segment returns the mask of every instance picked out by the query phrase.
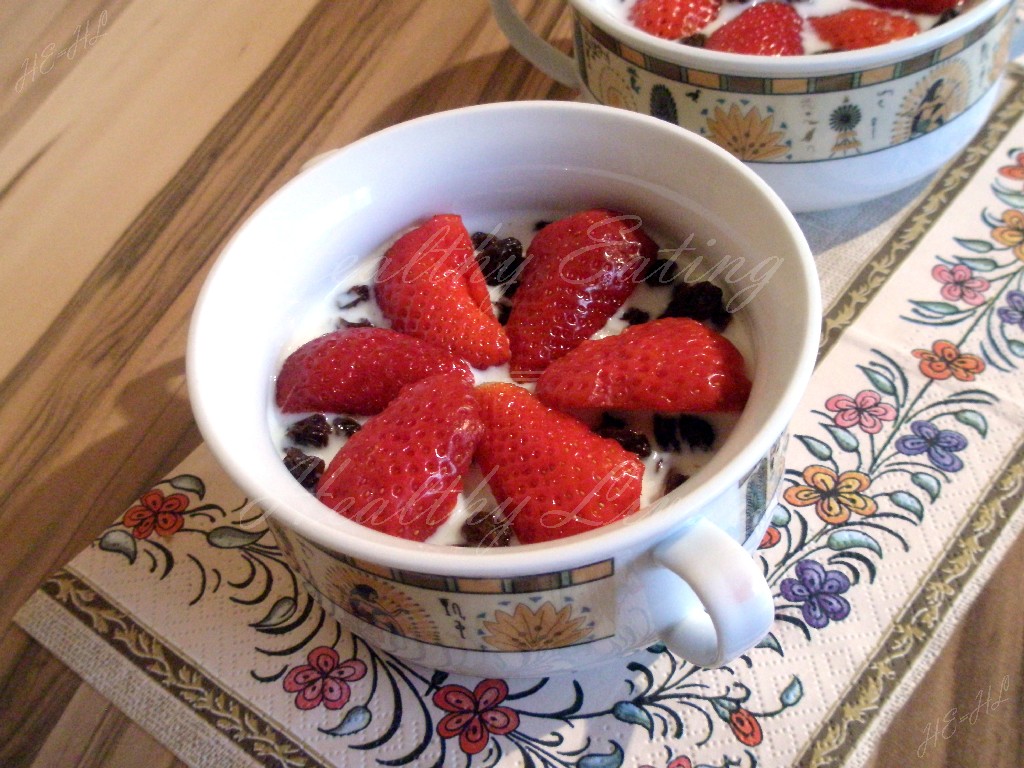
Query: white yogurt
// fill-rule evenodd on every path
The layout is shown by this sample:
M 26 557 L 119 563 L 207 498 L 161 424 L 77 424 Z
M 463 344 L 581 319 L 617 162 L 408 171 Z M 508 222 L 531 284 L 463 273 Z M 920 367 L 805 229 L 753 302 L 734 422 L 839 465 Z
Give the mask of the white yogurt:
M 811 17 L 827 16 L 852 8 L 859 8 L 880 10 L 877 6 L 858 0 L 796 0 L 789 5 L 805 20 Z M 700 31 L 707 36 L 738 16 L 746 9 L 766 0 L 747 0 L 743 2 L 736 2 L 725 0 L 721 5 L 718 16 Z M 636 0 L 601 0 L 600 4 L 612 17 L 630 26 L 629 13 Z M 829 46 L 818 37 L 811 24 L 805 23 L 802 29 L 802 40 L 805 54 L 814 54 L 828 50 Z M 922 31 L 928 30 L 936 24 L 939 15 L 913 14 L 898 12 L 914 19 Z

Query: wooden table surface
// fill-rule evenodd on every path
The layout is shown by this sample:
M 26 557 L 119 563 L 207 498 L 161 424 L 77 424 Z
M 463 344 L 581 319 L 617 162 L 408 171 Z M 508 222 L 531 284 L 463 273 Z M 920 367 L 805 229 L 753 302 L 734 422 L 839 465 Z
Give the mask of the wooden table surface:
M 500 100 L 574 97 L 512 52 L 480 0 L 0 0 L 0 468 L 0 766 L 176 766 L 180 762 L 13 624 L 13 613 L 43 579 L 71 558 L 139 495 L 185 458 L 200 443 L 184 385 L 184 355 L 189 315 L 208 266 L 240 222 L 310 158 L 396 122 L 438 110 Z M 1024 653 L 1024 542 L 1018 542 L 884 739 L 874 765 L 1016 768 L 1024 764 Z M 930 743 L 923 758 L 917 750 L 954 707 L 967 712 L 982 692 L 1006 679 L 1011 702 Z M 536 30 L 570 49 L 567 13 L 562 0 L 524 0 L 519 4 Z

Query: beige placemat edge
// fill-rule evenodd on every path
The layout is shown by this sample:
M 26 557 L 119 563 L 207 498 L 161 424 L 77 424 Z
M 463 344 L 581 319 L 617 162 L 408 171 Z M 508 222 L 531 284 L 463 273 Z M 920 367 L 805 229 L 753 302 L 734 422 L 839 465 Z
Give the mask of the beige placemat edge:
M 88 684 L 104 696 L 180 759 L 191 765 L 216 765 L 222 768 L 253 768 L 261 764 L 217 729 L 208 727 L 191 707 L 155 682 L 144 672 L 125 660 L 124 656 L 106 643 L 104 639 L 42 591 L 36 591 L 15 615 L 14 621 L 38 642 L 66 664 Z

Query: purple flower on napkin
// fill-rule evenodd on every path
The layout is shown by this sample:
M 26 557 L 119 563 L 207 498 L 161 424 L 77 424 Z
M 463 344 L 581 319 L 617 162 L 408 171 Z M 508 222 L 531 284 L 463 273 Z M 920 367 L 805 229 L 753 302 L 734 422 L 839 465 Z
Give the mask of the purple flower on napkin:
M 939 294 L 948 301 L 963 301 L 972 306 L 977 306 L 985 302 L 984 292 L 990 288 L 989 281 L 975 276 L 970 268 L 962 264 L 956 264 L 951 268 L 945 265 L 941 264 L 934 267 L 932 271 L 933 278 L 943 284 Z
M 363 678 L 368 670 L 365 663 L 357 659 L 351 659 L 341 662 L 338 652 L 331 647 L 321 646 L 312 650 L 307 656 L 308 664 L 296 666 L 288 673 L 283 682 L 283 686 L 286 691 L 296 694 L 295 705 L 302 710 L 312 709 L 322 704 L 328 709 L 335 710 L 344 707 L 350 696 L 349 682 Z
M 911 424 L 911 429 L 914 434 L 901 437 L 895 442 L 896 450 L 905 455 L 918 455 L 925 453 L 932 464 L 939 469 L 949 472 L 955 472 L 963 469 L 964 463 L 955 453 L 966 448 L 968 441 L 962 434 L 951 430 L 941 430 L 930 421 L 916 421 Z
M 1019 326 L 1024 331 L 1024 292 L 1015 290 L 1007 292 L 1006 299 L 1007 306 L 998 309 L 998 316 L 1006 324 Z
M 850 602 L 840 595 L 847 591 L 851 585 L 848 577 L 840 571 L 826 569 L 816 561 L 803 559 L 795 567 L 797 578 L 785 578 L 780 585 L 780 590 L 784 598 L 795 603 L 800 603 L 803 617 L 807 624 L 814 628 L 823 628 L 831 621 L 841 621 L 849 615 L 851 608 Z

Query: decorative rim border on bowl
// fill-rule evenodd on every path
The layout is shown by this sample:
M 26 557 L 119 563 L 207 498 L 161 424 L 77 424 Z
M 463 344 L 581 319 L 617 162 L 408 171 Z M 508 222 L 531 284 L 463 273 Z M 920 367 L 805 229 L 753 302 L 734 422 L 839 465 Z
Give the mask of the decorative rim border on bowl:
M 940 49 L 1000 10 L 1005 14 L 1014 4 L 1013 0 L 982 0 L 965 12 L 945 23 L 914 36 L 880 46 L 856 50 L 817 55 L 780 56 L 774 57 L 718 52 L 684 45 L 648 34 L 602 9 L 600 0 L 569 0 L 574 11 L 599 25 L 605 32 L 632 49 L 650 51 L 654 58 L 668 62 L 689 62 L 697 69 L 703 64 L 709 69 L 719 72 L 741 74 L 756 72 L 771 78 L 798 78 L 811 71 L 815 76 L 854 70 L 869 70 L 894 60 L 903 61 L 935 49 Z
M 784 75 L 761 77 L 733 74 L 726 74 L 688 66 L 644 52 L 638 48 L 627 45 L 589 18 L 574 10 L 577 23 L 601 45 L 614 55 L 653 74 L 686 85 L 754 95 L 796 95 L 840 91 L 880 84 L 922 71 L 954 56 L 977 42 L 1003 20 L 1010 11 L 1012 4 L 1008 3 L 991 16 L 965 34 L 936 46 L 923 53 L 917 52 L 907 58 L 880 66 L 866 67 L 850 72 L 812 76 L 788 76 Z M 576 50 L 578 56 L 582 55 L 583 45 L 577 31 Z

